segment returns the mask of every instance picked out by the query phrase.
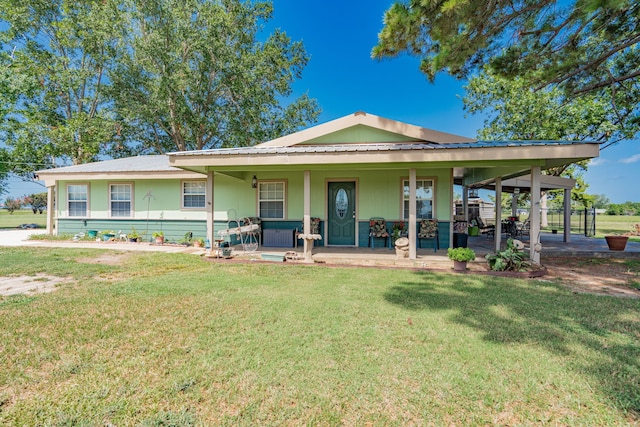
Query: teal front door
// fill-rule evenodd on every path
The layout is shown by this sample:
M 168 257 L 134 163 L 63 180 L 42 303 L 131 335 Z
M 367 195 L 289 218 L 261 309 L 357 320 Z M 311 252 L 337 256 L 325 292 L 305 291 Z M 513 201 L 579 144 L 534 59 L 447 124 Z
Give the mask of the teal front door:
M 328 220 L 327 241 L 328 245 L 355 246 L 356 240 L 356 222 L 355 218 L 356 212 L 355 182 L 351 181 L 347 182 L 332 182 L 328 183 Z

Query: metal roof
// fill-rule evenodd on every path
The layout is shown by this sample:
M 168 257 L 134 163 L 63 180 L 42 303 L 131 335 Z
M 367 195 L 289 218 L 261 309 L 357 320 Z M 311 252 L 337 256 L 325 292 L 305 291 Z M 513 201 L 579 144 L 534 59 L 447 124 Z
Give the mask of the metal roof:
M 558 146 L 592 144 L 599 144 L 595 142 L 575 141 L 478 141 L 476 142 L 464 142 L 447 144 L 429 143 L 393 143 L 383 144 L 379 143 L 363 144 L 338 144 L 316 145 L 299 145 L 283 147 L 268 147 L 262 146 L 213 149 L 167 153 L 172 156 L 227 156 L 260 155 L 323 153 L 366 152 L 399 151 L 442 150 L 474 149 L 508 147 L 547 146 Z
M 169 159 L 167 155 L 148 155 L 146 156 L 140 156 L 101 161 L 78 165 L 55 168 L 38 171 L 41 174 L 76 173 L 129 172 L 167 172 L 182 171 L 184 170 L 169 165 Z

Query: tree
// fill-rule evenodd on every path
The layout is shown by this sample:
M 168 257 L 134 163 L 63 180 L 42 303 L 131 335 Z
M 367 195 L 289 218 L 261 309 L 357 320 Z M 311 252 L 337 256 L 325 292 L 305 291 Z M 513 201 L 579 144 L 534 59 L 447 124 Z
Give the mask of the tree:
M 420 57 L 420 69 L 433 81 L 438 72 L 444 71 L 459 78 L 467 78 L 485 65 L 506 78 L 521 77 L 537 90 L 547 87 L 559 87 L 567 100 L 589 95 L 604 99 L 615 109 L 617 125 L 621 125 L 621 133 L 624 138 L 632 138 L 640 128 L 640 111 L 637 101 L 640 97 L 640 27 L 637 1 L 631 0 L 590 1 L 586 0 L 561 1 L 555 0 L 499 0 L 488 2 L 481 0 L 410 0 L 397 2 L 385 13 L 384 26 L 379 35 L 379 42 L 371 54 L 376 58 L 393 57 L 404 52 Z
M 42 214 L 45 209 L 46 209 L 48 196 L 47 192 L 43 192 L 41 193 L 35 193 L 24 197 L 23 202 L 23 206 L 30 206 L 34 214 L 38 213 Z
M 15 211 L 15 210 L 19 210 L 22 206 L 22 199 L 18 198 L 14 198 L 8 197 L 5 200 L 4 206 L 8 211 L 11 216 Z
M 292 80 L 299 78 L 308 59 L 301 42 L 293 42 L 278 29 L 261 43 L 257 37 L 263 21 L 271 17 L 272 3 L 260 2 L 189 0 L 130 0 L 124 3 L 132 26 L 125 41 L 127 48 L 112 76 L 117 110 L 131 128 L 137 129 L 136 139 L 142 143 L 138 150 L 159 152 L 250 145 L 289 133 L 316 120 L 319 113 L 316 101 L 303 96 L 283 107 L 282 100 L 290 95 Z
M 300 76 L 307 59 L 303 46 L 277 30 L 263 41 L 259 30 L 271 15 L 272 7 L 270 2 L 243 2 L 239 0 L 51 0 L 0 0 L 0 143 L 4 142 L 10 154 L 10 171 L 29 178 L 35 170 L 62 164 L 83 163 L 106 157 L 121 157 L 141 153 L 163 153 L 167 151 L 246 145 L 278 137 L 314 122 L 319 112 L 316 101 L 304 96 L 290 101 L 292 82 Z
M 11 153 L 13 173 L 29 175 L 33 170 L 52 166 L 57 162 L 77 164 L 95 160 L 101 152 L 102 145 L 116 137 L 118 127 L 104 90 L 108 84 L 107 72 L 116 57 L 117 40 L 123 31 L 121 14 L 115 1 L 89 0 L 78 2 L 70 0 L 30 1 L 0 0 L 0 17 L 7 27 L 0 33 L 2 52 L 0 60 L 0 86 L 8 90 L 0 93 L 1 134 Z

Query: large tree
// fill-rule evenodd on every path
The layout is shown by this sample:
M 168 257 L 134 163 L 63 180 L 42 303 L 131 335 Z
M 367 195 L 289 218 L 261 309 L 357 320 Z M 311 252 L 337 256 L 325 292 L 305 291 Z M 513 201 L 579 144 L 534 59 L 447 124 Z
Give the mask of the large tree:
M 626 138 L 634 137 L 640 127 L 640 111 L 638 106 L 640 97 L 640 4 L 634 0 L 577 0 L 569 1 L 547 0 L 410 0 L 397 2 L 385 13 L 384 26 L 379 35 L 379 42 L 372 53 L 375 58 L 392 57 L 404 52 L 420 57 L 422 70 L 432 81 L 438 72 L 445 71 L 459 78 L 466 78 L 488 63 L 495 72 L 508 77 L 521 76 L 536 90 L 552 85 L 562 88 L 564 98 L 571 99 L 585 95 L 596 95 L 607 100 L 615 110 L 617 123 L 622 125 L 621 131 Z
M 282 100 L 291 95 L 291 83 L 299 77 L 308 59 L 301 42 L 292 42 L 281 30 L 276 30 L 263 41 L 258 40 L 263 23 L 271 17 L 272 5 L 268 2 L 243 2 L 236 0 L 213 1 L 201 0 L 130 0 L 125 3 L 131 25 L 125 56 L 121 57 L 113 74 L 114 96 L 118 112 L 137 133 L 138 149 L 157 152 L 251 145 L 283 135 L 315 121 L 319 111 L 315 101 L 303 96 L 284 106 Z
M 263 24 L 271 17 L 272 3 L 231 0 L 0 0 L 0 146 L 4 143 L 9 151 L 11 171 L 28 176 L 33 171 L 58 164 L 83 163 L 106 156 L 119 157 L 135 154 L 253 144 L 285 134 L 315 121 L 319 111 L 316 101 L 304 96 L 291 101 L 291 85 L 308 61 L 302 43 L 291 41 L 284 32 L 277 30 L 270 35 L 262 35 Z
M 117 40 L 123 32 L 122 21 L 116 2 L 97 0 L 74 1 L 68 0 L 31 1 L 27 0 L 0 0 L 0 16 L 4 29 L 0 34 L 2 49 L 0 61 L 0 107 L 2 115 L 0 125 L 1 136 L 11 155 L 11 170 L 19 174 L 27 175 L 34 170 L 51 166 L 58 162 L 78 164 L 97 159 L 102 147 L 116 136 L 117 125 L 104 90 L 107 84 L 107 72 L 116 57 Z

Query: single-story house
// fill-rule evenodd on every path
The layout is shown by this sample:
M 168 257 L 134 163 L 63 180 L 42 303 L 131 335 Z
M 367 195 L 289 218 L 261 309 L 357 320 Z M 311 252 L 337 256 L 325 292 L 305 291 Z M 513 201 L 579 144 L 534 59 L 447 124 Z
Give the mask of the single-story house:
M 599 156 L 598 143 L 578 141 L 482 141 L 420 127 L 361 112 L 353 114 L 251 147 L 225 148 L 171 153 L 161 156 L 144 156 L 38 171 L 49 190 L 48 231 L 77 232 L 83 229 L 139 230 L 150 232 L 160 229 L 176 240 L 189 231 L 215 241 L 218 231 L 227 228 L 229 221 L 246 217 L 260 217 L 262 230 L 283 230 L 282 236 L 296 229 L 306 235 L 311 231 L 311 218 L 320 218 L 319 239 L 316 244 L 348 248 L 370 246 L 370 219 L 384 218 L 390 231 L 393 222 L 402 221 L 408 225 L 409 255 L 415 258 L 418 247 L 417 228 L 422 218 L 436 219 L 440 248 L 451 247 L 454 216 L 453 183 L 469 188 L 480 188 L 492 183 L 498 195 L 503 180 L 529 175 L 534 207 L 539 201 L 541 170 Z M 532 237 L 537 234 L 532 216 Z M 288 238 L 281 243 L 292 244 Z

